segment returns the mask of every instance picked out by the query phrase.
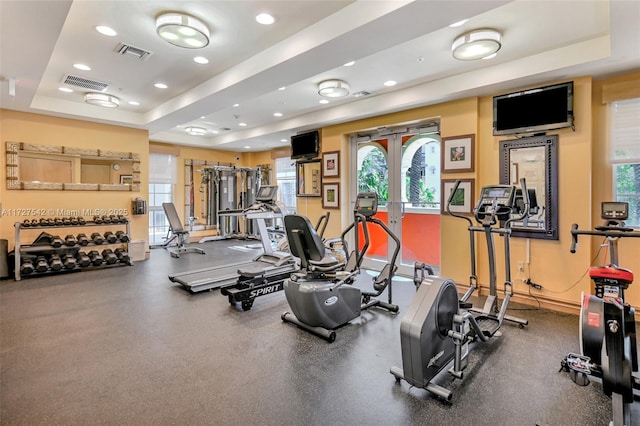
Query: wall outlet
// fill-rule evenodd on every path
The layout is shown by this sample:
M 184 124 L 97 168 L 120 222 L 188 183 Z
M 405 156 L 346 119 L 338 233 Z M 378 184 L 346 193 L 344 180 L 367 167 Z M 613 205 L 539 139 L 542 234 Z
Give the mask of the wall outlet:
M 518 264 L 518 271 L 523 272 L 524 272 L 524 261 L 519 261 Z

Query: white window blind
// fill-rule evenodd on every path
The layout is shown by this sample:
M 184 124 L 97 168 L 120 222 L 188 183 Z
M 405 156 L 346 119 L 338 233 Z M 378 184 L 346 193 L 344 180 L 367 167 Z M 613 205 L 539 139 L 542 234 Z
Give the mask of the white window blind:
M 635 163 L 640 162 L 640 98 L 635 98 L 626 100 L 611 102 L 610 107 L 611 151 L 611 163 Z
M 149 183 L 163 183 L 176 184 L 177 180 L 177 157 L 175 156 L 166 154 L 150 153 L 149 158 Z

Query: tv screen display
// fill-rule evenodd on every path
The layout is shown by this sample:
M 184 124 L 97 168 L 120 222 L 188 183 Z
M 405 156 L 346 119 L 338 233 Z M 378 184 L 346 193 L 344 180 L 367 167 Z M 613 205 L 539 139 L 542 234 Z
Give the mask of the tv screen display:
M 493 97 L 493 135 L 499 135 L 539 132 L 569 127 L 573 127 L 573 82 L 569 82 Z
M 315 131 L 292 136 L 291 139 L 291 159 L 310 158 L 314 158 L 318 156 L 320 149 L 320 140 L 318 131 Z

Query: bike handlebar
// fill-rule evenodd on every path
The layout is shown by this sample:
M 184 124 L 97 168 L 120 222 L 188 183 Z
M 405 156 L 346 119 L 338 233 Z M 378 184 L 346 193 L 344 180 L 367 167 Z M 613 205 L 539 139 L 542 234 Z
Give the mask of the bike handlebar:
M 616 226 L 600 226 L 596 227 L 596 230 L 580 230 L 578 224 L 573 223 L 571 228 L 572 242 L 570 250 L 571 254 L 577 252 L 578 239 L 578 235 L 586 235 L 603 236 L 609 238 L 623 238 L 625 237 L 640 238 L 640 231 L 635 231 L 631 228 Z

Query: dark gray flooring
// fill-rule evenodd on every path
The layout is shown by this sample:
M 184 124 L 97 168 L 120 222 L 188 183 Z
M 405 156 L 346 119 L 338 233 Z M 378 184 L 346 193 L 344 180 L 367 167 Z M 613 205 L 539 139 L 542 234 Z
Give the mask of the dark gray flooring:
M 205 243 L 207 255 L 189 254 L 174 260 L 164 249 L 153 250 L 151 259 L 133 266 L 6 282 L 0 284 L 1 356 L 0 420 L 2 424 L 83 424 L 354 425 L 608 425 L 611 408 L 598 383 L 585 387 L 576 386 L 565 373 L 558 373 L 559 362 L 567 352 L 578 350 L 577 317 L 543 310 L 510 311 L 530 320 L 526 329 L 504 324 L 501 337 L 475 348 L 463 381 L 454 381 L 445 374 L 438 383 L 454 389 L 452 404 L 442 403 L 423 390 L 395 381 L 388 369 L 401 363 L 399 328 L 402 316 L 415 292 L 412 281 L 398 281 L 394 286 L 394 300 L 402 308 L 398 316 L 377 310 L 368 311 L 340 330 L 333 345 L 282 322 L 279 315 L 289 308 L 282 292 L 257 299 L 251 312 L 232 307 L 218 291 L 190 294 L 167 279 L 169 273 L 238 261 L 255 253 L 228 249 L 239 241 Z M 640 419 L 637 401 L 632 408 L 636 419 Z M 358 285 L 368 284 L 364 275 Z

